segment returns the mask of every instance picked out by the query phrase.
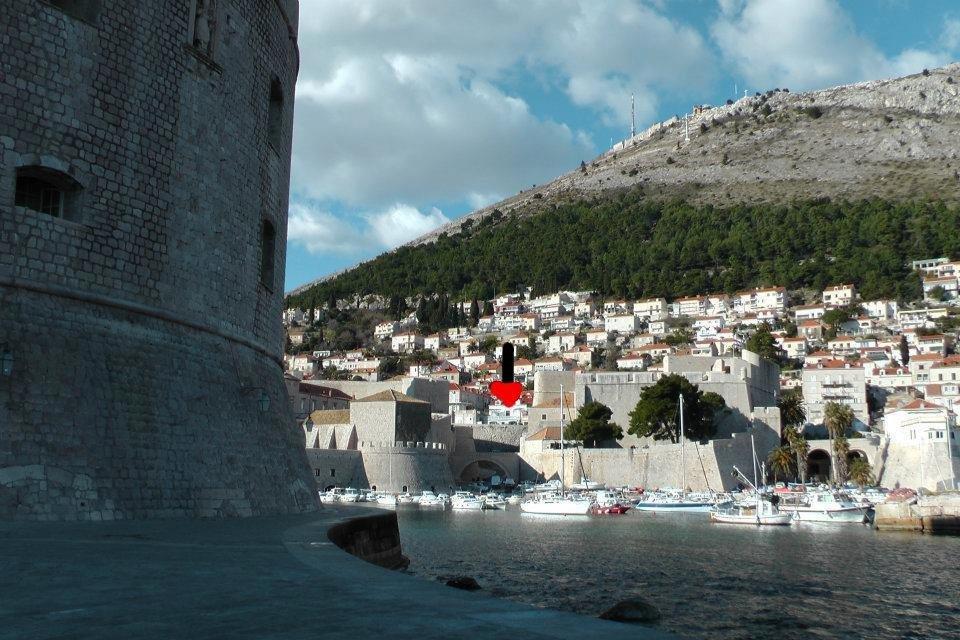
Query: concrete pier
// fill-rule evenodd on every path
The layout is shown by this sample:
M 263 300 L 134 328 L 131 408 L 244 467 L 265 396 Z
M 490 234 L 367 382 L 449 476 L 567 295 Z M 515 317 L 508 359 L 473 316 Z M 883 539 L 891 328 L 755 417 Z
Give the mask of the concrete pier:
M 895 502 L 876 505 L 874 524 L 879 531 L 914 531 L 923 533 L 960 535 L 960 494 L 944 494 L 940 495 L 921 497 L 917 503 Z
M 406 573 L 385 569 L 350 555 L 332 543 L 330 535 L 360 554 L 373 554 L 385 564 L 393 564 L 400 552 L 392 513 L 370 507 L 332 507 L 317 514 L 220 520 L 173 520 L 58 523 L 0 522 L 0 638 L 90 638 L 105 639 L 198 638 L 340 638 L 352 640 L 373 637 L 432 639 L 465 638 L 475 639 L 599 637 L 617 639 L 670 638 L 669 634 L 645 627 L 609 622 L 565 612 L 539 609 L 477 593 L 468 593 Z M 354 518 L 374 515 L 369 528 Z

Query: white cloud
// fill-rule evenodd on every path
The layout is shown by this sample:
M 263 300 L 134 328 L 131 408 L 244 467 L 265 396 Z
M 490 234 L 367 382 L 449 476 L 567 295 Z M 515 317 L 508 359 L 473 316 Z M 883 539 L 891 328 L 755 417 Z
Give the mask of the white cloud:
M 950 60 L 949 52 L 907 49 L 894 56 L 887 56 L 870 40 L 858 32 L 852 20 L 834 0 L 719 0 L 720 15 L 711 28 L 711 33 L 725 60 L 745 80 L 753 84 L 751 90 L 765 90 L 779 85 L 799 90 L 919 72 L 923 68 L 944 64 Z
M 416 208 L 408 205 L 396 204 L 384 212 L 369 216 L 367 220 L 374 236 L 382 246 L 390 248 L 398 246 L 416 238 L 450 221 L 438 208 L 432 208 L 428 213 L 422 213 Z
M 288 241 L 305 247 L 310 253 L 319 255 L 332 253 L 349 256 L 363 255 L 373 251 L 389 250 L 416 238 L 448 222 L 448 218 L 436 207 L 424 213 L 412 206 L 404 204 L 395 204 L 385 210 L 352 216 L 336 215 L 310 203 L 296 202 L 291 204 L 289 211 Z
M 534 74 L 548 90 L 563 92 L 573 104 L 595 111 L 598 119 L 628 128 L 629 95 L 636 92 L 638 121 L 641 125 L 656 116 L 659 92 L 708 83 L 711 57 L 699 32 L 671 20 L 642 0 L 597 3 L 591 0 L 510 0 L 421 2 L 414 0 L 326 0 L 301 4 L 300 45 L 302 59 L 297 96 L 292 175 L 294 193 L 323 201 L 337 200 L 359 209 L 382 209 L 398 201 L 422 207 L 492 194 L 507 195 L 568 170 L 599 151 L 589 134 L 538 113 L 511 88 L 518 72 Z

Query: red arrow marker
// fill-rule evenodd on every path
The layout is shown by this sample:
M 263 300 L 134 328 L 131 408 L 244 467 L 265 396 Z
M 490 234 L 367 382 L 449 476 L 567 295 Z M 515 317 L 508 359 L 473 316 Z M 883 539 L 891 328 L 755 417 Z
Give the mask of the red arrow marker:
M 490 384 L 490 392 L 501 401 L 506 407 L 511 407 L 516 403 L 523 391 L 523 386 L 519 383 L 514 381 L 514 347 L 512 343 L 507 342 L 502 345 L 501 370 L 501 375 L 502 381 L 496 381 Z

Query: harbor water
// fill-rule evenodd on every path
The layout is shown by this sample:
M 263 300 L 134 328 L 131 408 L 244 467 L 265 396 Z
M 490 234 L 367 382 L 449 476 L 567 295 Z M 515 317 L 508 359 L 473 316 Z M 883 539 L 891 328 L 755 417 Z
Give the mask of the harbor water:
M 631 512 L 621 516 L 589 517 L 531 516 L 514 508 L 504 511 L 460 511 L 399 508 L 398 512 L 403 549 L 411 561 L 409 571 L 429 580 L 464 574 L 475 578 L 489 595 L 594 616 L 621 600 L 639 595 L 663 613 L 658 627 L 683 637 L 736 638 L 960 638 L 960 538 L 877 532 L 865 525 L 795 524 L 789 527 L 762 527 L 712 524 L 705 514 L 658 514 Z

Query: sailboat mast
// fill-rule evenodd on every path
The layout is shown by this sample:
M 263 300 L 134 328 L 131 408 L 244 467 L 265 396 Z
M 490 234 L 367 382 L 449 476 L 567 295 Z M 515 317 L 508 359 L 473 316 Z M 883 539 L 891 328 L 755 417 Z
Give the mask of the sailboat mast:
M 756 493 L 756 515 L 757 523 L 760 524 L 761 518 L 761 512 L 762 502 L 761 495 L 757 481 L 756 451 L 755 446 L 754 434 L 751 433 L 751 446 L 754 463 L 754 489 Z
M 564 389 L 562 383 L 560 386 L 560 439 L 561 461 L 560 471 L 559 475 L 561 483 L 561 495 L 563 495 L 565 486 L 564 479 L 564 433 L 563 435 L 564 427 Z
M 685 468 L 684 427 L 683 394 L 682 396 L 682 392 L 679 396 L 680 428 L 681 460 L 681 484 L 680 488 L 681 494 L 685 494 Z

